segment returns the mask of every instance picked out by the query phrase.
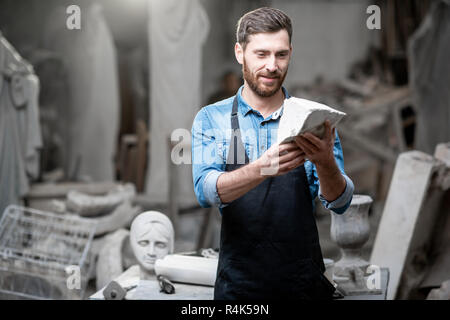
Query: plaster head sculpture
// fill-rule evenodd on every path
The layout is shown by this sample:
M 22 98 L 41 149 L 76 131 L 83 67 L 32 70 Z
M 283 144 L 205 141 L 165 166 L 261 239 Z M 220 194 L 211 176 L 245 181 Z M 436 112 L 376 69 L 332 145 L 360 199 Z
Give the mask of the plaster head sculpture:
M 141 278 L 147 278 L 154 274 L 154 267 L 156 260 L 164 257 L 168 254 L 173 253 L 174 247 L 174 231 L 173 226 L 169 218 L 165 215 L 156 211 L 148 211 L 140 214 L 132 222 L 130 230 L 130 243 L 135 256 L 139 263 L 141 271 Z

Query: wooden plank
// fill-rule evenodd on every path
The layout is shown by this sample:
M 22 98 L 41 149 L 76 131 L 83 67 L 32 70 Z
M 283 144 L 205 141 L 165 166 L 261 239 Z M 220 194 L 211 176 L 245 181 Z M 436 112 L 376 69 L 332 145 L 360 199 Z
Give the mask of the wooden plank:
M 135 180 L 137 192 L 143 192 L 145 185 L 145 179 L 147 160 L 148 138 L 149 133 L 148 132 L 145 122 L 141 120 L 138 120 L 137 125 L 137 150 L 136 173 L 136 180 Z
M 369 113 L 374 112 L 387 112 L 392 106 L 397 105 L 407 105 L 410 101 L 410 89 L 406 86 L 390 90 L 385 93 L 379 94 L 374 94 L 373 98 L 364 103 L 359 110 L 353 111 L 349 115 L 353 117 L 356 116 L 363 116 Z
M 397 153 L 386 146 L 372 139 L 362 136 L 361 133 L 351 129 L 341 127 L 338 129 L 338 133 L 342 138 L 342 140 L 345 140 L 346 144 L 353 144 L 355 148 L 359 148 L 381 160 L 393 163 L 395 163 L 397 157 Z

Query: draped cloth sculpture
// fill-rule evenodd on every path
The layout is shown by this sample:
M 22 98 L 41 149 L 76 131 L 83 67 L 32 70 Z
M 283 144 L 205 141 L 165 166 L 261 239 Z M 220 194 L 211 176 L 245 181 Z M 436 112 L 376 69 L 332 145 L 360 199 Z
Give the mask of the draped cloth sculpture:
M 68 119 L 67 163 L 65 166 L 71 175 L 79 163 L 79 176 L 87 176 L 97 181 L 108 181 L 113 180 L 114 168 L 113 159 L 115 151 L 115 142 L 117 138 L 119 106 L 118 76 L 116 56 L 116 52 L 112 36 L 104 17 L 100 5 L 93 3 L 86 8 L 82 8 L 81 30 L 67 30 L 66 23 L 67 14 L 64 7 L 58 7 L 50 14 L 45 30 L 44 46 L 48 49 L 59 53 L 65 62 L 67 70 L 70 95 L 70 102 L 66 109 L 66 115 Z
M 201 105 L 201 75 L 202 45 L 206 39 L 209 28 L 209 21 L 205 11 L 198 0 L 151 0 L 149 4 L 150 82 L 150 146 L 148 172 L 146 183 L 146 191 L 152 200 L 159 202 L 167 202 L 168 198 L 170 153 L 168 140 L 174 129 L 183 128 L 189 132 L 195 115 Z M 196 202 L 192 186 L 191 167 L 187 165 L 179 165 L 178 202 L 185 204 L 192 204 Z M 189 153 L 190 160 L 190 146 L 183 151 Z M 185 142 L 191 141 L 189 136 Z
M 410 72 L 410 86 L 414 103 L 417 109 L 416 149 L 432 155 L 438 143 L 450 141 L 450 92 L 449 88 L 450 74 L 450 65 L 449 61 L 450 51 L 450 1 L 435 1 L 418 30 L 410 37 L 408 45 L 408 52 Z
M 0 34 L 0 217 L 8 204 L 20 204 L 21 200 L 29 190 L 29 181 L 38 177 L 39 173 L 39 150 L 42 146 L 41 130 L 39 120 L 38 98 L 39 94 L 39 80 L 34 74 L 32 66 L 20 56 L 7 40 Z

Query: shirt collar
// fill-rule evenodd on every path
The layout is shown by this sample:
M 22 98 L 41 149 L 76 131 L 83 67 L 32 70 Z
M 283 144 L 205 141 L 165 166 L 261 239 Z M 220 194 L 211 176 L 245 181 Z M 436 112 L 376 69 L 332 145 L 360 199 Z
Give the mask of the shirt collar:
M 246 103 L 241 94 L 244 86 L 243 84 L 239 89 L 237 93 L 238 103 L 238 108 L 239 112 L 241 112 L 242 116 L 245 116 L 252 111 L 254 111 L 254 109 Z M 276 119 L 281 116 L 283 112 L 283 108 L 284 104 L 278 110 L 274 112 L 272 118 Z M 287 99 L 291 98 L 286 88 L 282 86 L 282 89 L 286 99 Z

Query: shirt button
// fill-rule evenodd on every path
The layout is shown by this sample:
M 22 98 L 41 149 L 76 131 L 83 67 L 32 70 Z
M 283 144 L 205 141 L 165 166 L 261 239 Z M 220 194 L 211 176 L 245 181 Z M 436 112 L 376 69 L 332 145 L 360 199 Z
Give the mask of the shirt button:
M 261 149 L 264 150 L 265 150 L 265 145 L 262 145 Z

